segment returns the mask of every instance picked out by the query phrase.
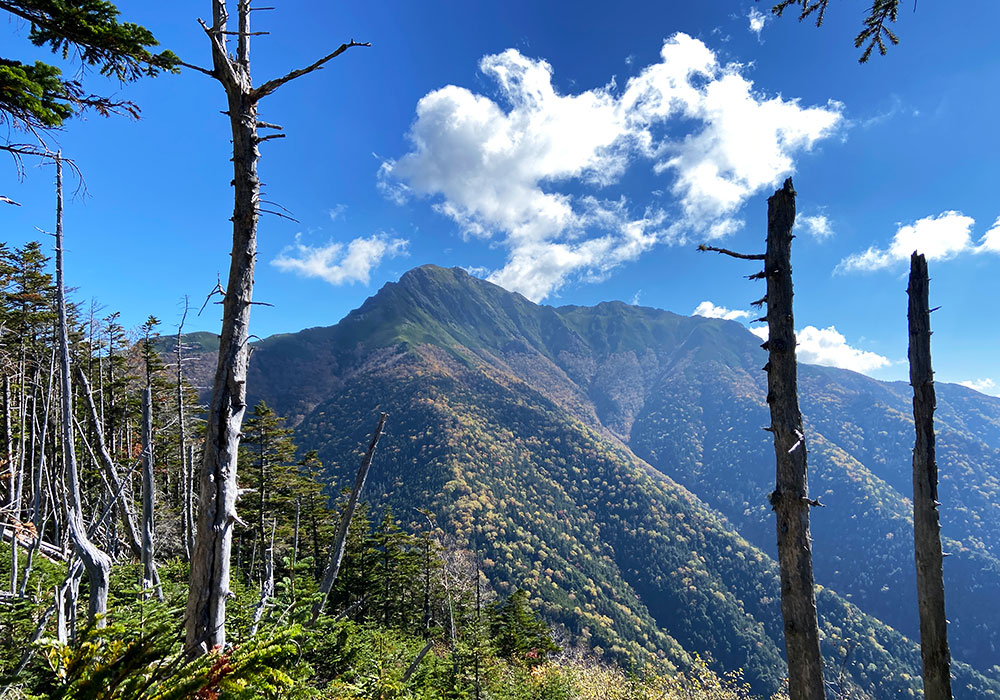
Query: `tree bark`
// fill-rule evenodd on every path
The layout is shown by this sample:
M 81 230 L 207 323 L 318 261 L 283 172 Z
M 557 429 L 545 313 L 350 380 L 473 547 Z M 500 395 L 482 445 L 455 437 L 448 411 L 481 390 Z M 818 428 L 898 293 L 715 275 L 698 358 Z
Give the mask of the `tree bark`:
M 291 80 L 315 70 L 350 47 L 359 45 L 353 41 L 309 66 L 253 88 L 250 69 L 250 0 L 238 0 L 237 55 L 230 57 L 227 47 L 227 1 L 212 0 L 212 26 L 203 25 L 211 45 L 213 60 L 211 75 L 221 83 L 227 96 L 233 150 L 234 188 L 233 240 L 230 271 L 223 299 L 223 316 L 217 368 L 207 416 L 196 535 L 192 560 L 186 616 L 186 645 L 191 655 L 225 645 L 226 600 L 229 594 L 230 560 L 238 494 L 237 463 L 241 424 L 246 408 L 246 379 L 249 356 L 248 339 L 256 254 L 257 225 L 260 209 L 260 184 L 258 179 L 259 143 L 257 113 L 258 101 Z
M 925 700 L 951 700 L 950 667 L 943 575 L 943 561 L 938 508 L 938 473 L 935 456 L 935 437 L 933 417 L 936 401 L 930 350 L 929 278 L 925 257 L 913 252 L 908 289 L 908 313 L 910 381 L 913 391 L 913 410 L 916 436 L 913 454 L 913 515 L 917 592 L 920 623 L 924 694 Z
M 310 624 L 314 624 L 323 612 L 330 592 L 338 576 L 344 553 L 349 529 L 360 495 L 364 488 L 377 444 L 381 436 L 387 417 L 387 413 L 381 413 L 379 420 L 366 454 L 358 471 L 355 484 L 338 526 L 330 559 L 325 569 L 319 589 L 320 596 L 314 604 Z
M 176 369 L 176 391 L 178 418 L 178 442 L 180 465 L 179 488 L 177 499 L 181 509 L 181 522 L 182 538 L 185 548 L 185 557 L 189 562 L 192 554 L 192 539 L 190 535 L 192 528 L 192 523 L 188 497 L 190 480 L 189 470 L 190 466 L 187 460 L 186 447 L 186 433 L 184 403 L 184 393 L 182 341 L 182 333 L 188 310 L 188 300 L 185 295 L 185 303 L 182 318 L 177 330 L 175 353 Z
M 273 520 L 272 525 L 269 545 L 267 548 L 266 557 L 265 572 L 262 581 L 260 598 L 254 613 L 250 630 L 250 636 L 256 635 L 262 618 L 268 602 L 274 595 L 274 558 L 273 554 L 274 544 L 274 535 L 277 521 Z
M 796 340 L 794 331 L 792 274 L 790 258 L 792 233 L 795 217 L 795 193 L 790 177 L 768 201 L 768 232 L 764 266 L 767 288 L 766 296 L 769 336 L 764 346 L 768 351 L 768 396 L 776 459 L 776 487 L 771 496 L 771 503 L 777 515 L 777 543 L 780 569 L 781 601 L 789 674 L 789 700 L 825 700 L 814 585 L 809 518 L 810 502 L 807 485 L 807 459 L 802 420 L 797 396 Z
M 63 231 L 62 162 L 58 154 L 56 158 L 57 182 L 56 260 L 58 324 L 61 362 L 63 451 L 68 505 L 67 522 L 69 533 L 87 572 L 89 583 L 89 619 L 99 627 L 105 626 L 111 559 L 89 539 L 83 517 L 74 442 L 71 377 L 63 259 Z
M 195 463 L 195 448 L 194 444 L 188 444 L 187 449 L 188 478 L 184 487 L 185 489 L 183 506 L 186 511 L 186 517 L 188 524 L 188 529 L 186 535 L 186 549 L 189 559 L 193 555 L 195 535 L 194 496 L 193 492 L 195 481 L 194 467 Z
M 186 612 L 186 642 L 191 654 L 225 646 L 226 599 L 229 595 L 230 559 L 238 493 L 237 463 L 241 424 L 246 407 L 246 378 L 249 355 L 248 341 L 256 249 L 259 197 L 257 133 L 257 104 L 251 97 L 252 86 L 249 70 L 249 36 L 241 36 L 239 57 L 232 61 L 226 50 L 226 9 L 224 0 L 213 0 L 213 26 L 209 29 L 215 74 L 225 88 L 232 133 L 235 199 L 234 204 L 231 266 L 223 303 L 223 317 L 217 368 L 207 417 L 200 483 L 200 498 Z M 250 4 L 241 1 L 239 5 L 241 33 L 249 22 Z
M 12 527 L 12 537 L 10 579 L 10 593 L 15 594 L 17 590 L 16 585 L 18 573 L 18 548 L 14 545 L 18 538 L 21 505 L 16 481 L 17 477 L 17 471 L 14 466 L 12 429 L 11 420 L 11 395 L 9 377 L 6 373 L 3 378 L 4 439 L 5 443 L 5 467 L 9 472 L 9 480 L 8 501 L 5 505 L 9 508 L 9 517 Z M 6 532 L 6 520 L 2 527 Z
M 143 392 L 142 421 L 142 490 L 143 512 L 142 543 L 141 558 L 143 566 L 143 589 L 154 589 L 158 599 L 162 601 L 163 596 L 154 559 L 155 547 L 154 527 L 155 487 L 153 451 L 152 408 L 152 388 L 147 385 Z

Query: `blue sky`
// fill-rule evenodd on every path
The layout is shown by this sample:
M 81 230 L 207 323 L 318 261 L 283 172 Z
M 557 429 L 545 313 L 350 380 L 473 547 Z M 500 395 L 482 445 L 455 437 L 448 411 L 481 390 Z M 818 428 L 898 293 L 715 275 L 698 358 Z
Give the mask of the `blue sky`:
M 769 5 L 737 0 L 672 3 L 413 2 L 287 3 L 254 15 L 255 29 L 272 32 L 254 40 L 253 64 L 256 83 L 309 63 L 351 37 L 374 45 L 350 50 L 322 70 L 284 87 L 262 104 L 261 118 L 284 125 L 287 138 L 263 144 L 260 170 L 266 198 L 290 210 L 299 224 L 267 215 L 261 221 L 256 299 L 274 305 L 254 308 L 253 332 L 259 336 L 334 323 L 383 285 L 418 264 L 459 265 L 546 304 L 586 304 L 615 298 L 684 313 L 739 316 L 763 290 L 745 278 L 754 265 L 694 252 L 703 241 L 751 253 L 763 250 L 767 195 L 790 173 L 799 192 L 800 232 L 793 253 L 801 360 L 846 366 L 887 380 L 906 377 L 905 260 L 916 246 L 930 258 L 935 363 L 939 380 L 974 382 L 988 393 L 1000 393 L 996 301 L 1000 296 L 1000 206 L 996 182 L 1000 58 L 994 49 L 1000 6 L 987 0 L 965 3 L 961 19 L 943 2 L 904 7 L 896 28 L 903 43 L 860 67 L 852 41 L 862 21 L 862 5 L 833 1 L 823 28 L 768 16 Z M 228 268 L 231 167 L 223 92 L 211 79 L 191 71 L 122 87 L 85 74 L 89 89 L 111 91 L 142 106 L 143 119 L 76 119 L 55 139 L 85 174 L 88 194 L 67 205 L 67 272 L 81 299 L 95 299 L 134 326 L 155 313 L 170 331 L 185 293 L 197 307 Z M 195 19 L 210 13 L 208 2 L 119 2 L 124 17 L 145 25 L 188 63 L 209 64 L 207 41 Z M 24 205 L 1 210 L 8 242 L 20 244 L 52 226 L 52 171 L 30 166 L 20 182 L 11 166 L 0 170 L 0 192 Z M 13 21 L 1 27 L 6 54 L 22 60 L 45 56 L 26 45 L 27 28 Z M 217 306 L 187 323 L 189 329 L 217 329 Z

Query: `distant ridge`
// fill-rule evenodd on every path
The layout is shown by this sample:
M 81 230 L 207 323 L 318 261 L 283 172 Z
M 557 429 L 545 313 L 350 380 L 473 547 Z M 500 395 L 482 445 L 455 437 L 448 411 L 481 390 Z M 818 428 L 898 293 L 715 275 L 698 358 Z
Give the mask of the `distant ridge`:
M 782 638 L 773 550 L 774 523 L 765 497 L 773 487 L 773 455 L 767 434 L 761 342 L 740 324 L 612 302 L 591 307 L 538 305 L 459 269 L 424 265 L 387 284 L 338 324 L 269 338 L 255 344 L 249 380 L 251 401 L 263 398 L 296 426 L 300 445 L 317 449 L 339 484 L 347 483 L 378 411 L 390 412 L 389 432 L 381 447 L 368 495 L 376 504 L 391 503 L 399 514 L 427 506 L 455 537 L 483 558 L 485 572 L 500 591 L 522 586 L 570 637 L 625 663 L 685 664 L 697 652 L 722 670 L 742 668 L 755 691 L 767 694 L 777 688 L 782 671 Z M 853 683 L 876 697 L 918 697 L 920 676 L 908 500 L 912 428 L 907 385 L 881 382 L 844 370 L 802 365 L 800 380 L 810 456 L 810 492 L 828 506 L 813 517 L 814 549 L 827 664 L 847 669 Z M 946 561 L 951 643 L 963 698 L 1000 698 L 1000 518 L 1000 401 L 952 384 L 938 386 L 938 440 Z

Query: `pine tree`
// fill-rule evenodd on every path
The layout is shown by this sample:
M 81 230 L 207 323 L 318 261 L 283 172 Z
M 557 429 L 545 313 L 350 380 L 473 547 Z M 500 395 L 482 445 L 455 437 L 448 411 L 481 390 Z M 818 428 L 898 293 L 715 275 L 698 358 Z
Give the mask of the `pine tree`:
M 255 511 L 255 525 L 252 551 L 258 553 L 250 557 L 247 573 L 252 577 L 269 540 L 269 524 L 273 516 L 280 522 L 282 535 L 286 534 L 294 517 L 294 503 L 289 503 L 287 497 L 296 468 L 292 463 L 297 448 L 291 438 L 292 430 L 284 427 L 284 420 L 261 400 L 254 408 L 252 415 L 244 424 L 241 448 L 244 463 L 249 468 L 244 471 L 244 484 L 254 491 L 243 500 L 244 507 Z
M 861 29 L 854 40 L 855 48 L 864 48 L 858 62 L 866 64 L 876 47 L 882 56 L 886 55 L 888 49 L 887 44 L 898 45 L 900 40 L 889 25 L 897 22 L 900 0 L 872 0 Z M 830 0 L 782 0 L 772 7 L 772 12 L 780 17 L 788 7 L 800 7 L 799 21 L 814 16 L 817 28 L 822 25 Z
M 177 71 L 180 61 L 169 51 L 151 52 L 158 43 L 150 31 L 136 24 L 118 21 L 119 10 L 108 0 L 0 0 L 0 10 L 29 23 L 28 40 L 36 46 L 47 47 L 64 59 L 72 54 L 84 67 L 95 67 L 103 75 L 128 83 L 144 76 L 154 76 L 163 71 Z M 58 67 L 39 61 L 26 63 L 0 56 L 0 125 L 37 136 L 44 130 L 59 127 L 74 114 L 89 109 L 105 116 L 114 112 L 124 112 L 137 117 L 138 109 L 134 104 L 87 92 L 77 78 L 64 77 Z M 49 155 L 44 145 L 12 143 L 8 138 L 0 147 L 16 155 Z
M 561 649 L 553 641 L 547 625 L 538 616 L 531 607 L 527 592 L 518 588 L 504 600 L 493 605 L 490 610 L 490 630 L 496 652 L 501 658 L 524 663 L 530 667 L 543 663 L 549 655 L 557 652 Z

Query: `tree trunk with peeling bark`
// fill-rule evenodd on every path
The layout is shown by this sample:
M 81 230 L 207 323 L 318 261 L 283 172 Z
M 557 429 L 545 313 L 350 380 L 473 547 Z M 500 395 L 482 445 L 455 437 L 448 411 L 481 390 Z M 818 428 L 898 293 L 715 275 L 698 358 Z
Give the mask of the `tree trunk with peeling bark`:
M 943 562 L 938 505 L 938 473 L 935 455 L 935 437 L 933 417 L 936 401 L 930 350 L 929 278 L 925 257 L 914 252 L 911 258 L 911 269 L 908 287 L 908 314 L 910 381 L 913 391 L 913 410 L 916 436 L 913 454 L 913 515 L 917 593 L 920 624 L 924 695 L 927 700 L 951 700 L 950 667 L 943 575 Z
M 793 293 L 790 253 L 795 213 L 795 193 L 790 177 L 768 201 L 768 233 L 764 264 L 769 335 L 764 345 L 770 355 L 766 368 L 768 376 L 768 396 L 776 460 L 776 487 L 770 498 L 777 517 L 777 541 L 781 586 L 781 601 L 789 674 L 789 700 L 824 700 L 825 696 L 819 638 L 809 526 L 810 506 L 818 504 L 808 498 L 806 446 L 797 395 L 796 343 L 792 303 Z
M 83 517 L 74 441 L 71 375 L 63 259 L 63 232 L 62 159 L 56 155 L 57 187 L 56 258 L 56 285 L 62 392 L 62 428 L 64 467 L 66 485 L 68 530 L 77 552 L 84 564 L 89 579 L 89 619 L 99 627 L 105 626 L 111 564 L 110 557 L 102 551 L 90 540 Z
M 229 594 L 230 560 L 238 494 L 237 463 L 241 424 L 246 408 L 246 379 L 249 356 L 248 338 L 256 253 L 257 224 L 260 211 L 260 185 L 257 173 L 260 142 L 269 137 L 258 137 L 258 128 L 276 128 L 257 120 L 258 101 L 291 80 L 311 72 L 358 43 L 352 41 L 310 65 L 253 88 L 250 71 L 250 0 L 238 0 L 237 55 L 230 56 L 227 46 L 228 13 L 225 0 L 212 0 L 212 26 L 202 23 L 212 47 L 213 70 L 198 69 L 220 81 L 226 93 L 232 137 L 235 198 L 234 203 L 231 266 L 223 301 L 223 317 L 217 367 L 207 417 L 200 483 L 200 497 L 186 613 L 186 642 L 189 653 L 195 655 L 226 644 L 226 601 Z
M 225 646 L 226 601 L 229 594 L 230 562 L 233 526 L 236 520 L 237 482 L 237 460 L 241 425 L 246 406 L 246 377 L 249 355 L 248 340 L 256 246 L 259 195 L 256 103 L 249 98 L 251 87 L 248 61 L 230 59 L 225 48 L 226 15 L 225 2 L 214 0 L 213 5 L 213 55 L 216 76 L 226 89 L 232 134 L 235 198 L 231 266 L 223 304 L 223 319 L 217 367 L 207 419 L 200 483 L 200 499 L 189 586 L 186 643 L 193 652 Z

